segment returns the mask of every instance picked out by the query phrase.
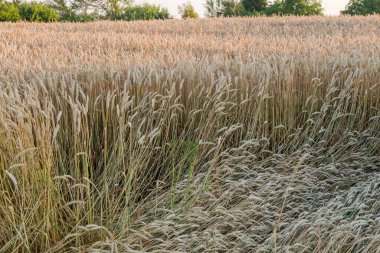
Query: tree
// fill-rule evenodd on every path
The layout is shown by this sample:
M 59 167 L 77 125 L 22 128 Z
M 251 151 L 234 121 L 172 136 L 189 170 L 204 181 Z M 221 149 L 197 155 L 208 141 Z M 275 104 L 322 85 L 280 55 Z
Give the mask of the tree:
M 56 11 L 59 15 L 62 21 L 63 20 L 70 20 L 70 18 L 75 16 L 76 15 L 76 11 L 73 7 L 72 9 L 72 2 L 68 0 L 50 0 L 49 5 L 56 10 Z
M 194 8 L 191 4 L 192 3 L 189 2 L 185 3 L 178 8 L 182 18 L 185 19 L 189 18 L 192 19 L 196 18 L 195 19 L 199 17 L 198 13 L 196 12 Z
M 123 12 L 124 8 L 125 8 L 131 5 L 132 1 L 130 0 L 97 0 L 97 4 L 100 8 L 100 9 L 106 13 L 106 18 L 114 19 L 118 19 L 119 17 Z
M 13 3 L 4 3 L 0 0 L 0 21 L 3 22 L 3 21 L 8 22 L 16 22 L 20 20 L 21 20 L 18 9 L 17 8 Z
M 223 2 L 224 8 L 224 16 L 226 17 L 243 16 L 244 10 L 244 8 L 241 2 L 236 0 L 226 0 Z
M 222 16 L 227 17 L 238 16 L 242 16 L 244 13 L 244 7 L 242 3 L 240 1 L 236 0 L 207 0 L 205 5 L 208 17 L 218 17 Z
M 265 12 L 268 15 L 290 15 L 305 16 L 318 15 L 322 15 L 323 10 L 321 2 L 317 0 L 284 0 L 282 1 L 276 1 L 271 5 L 268 8 Z
M 268 4 L 268 1 L 266 0 L 242 0 L 241 2 L 245 10 L 249 12 L 257 11 L 261 11 L 265 10 Z
M 122 14 L 124 8 L 128 6 L 132 3 L 132 0 L 50 0 L 50 4 L 59 14 L 62 20 L 78 22 L 88 21 L 92 21 L 100 16 L 102 16 L 108 19 L 117 19 L 118 16 Z
M 341 12 L 343 13 L 341 14 L 354 15 L 365 15 L 376 14 L 380 14 L 380 0 L 350 0 L 349 4 L 347 5 L 345 10 Z
M 296 15 L 304 15 L 308 16 L 313 15 L 322 15 L 323 9 L 321 4 L 320 1 L 312 0 L 285 0 L 284 9 L 285 14 Z
M 212 17 L 218 17 L 223 16 L 223 0 L 207 0 L 205 6 L 207 12 L 207 16 Z
M 276 15 L 280 15 L 280 16 L 285 14 L 284 11 L 284 5 L 283 1 L 275 1 L 266 8 L 264 12 L 265 12 L 265 14 L 269 16 Z
M 66 10 L 66 14 L 62 15 L 61 14 L 61 19 L 64 19 L 65 21 L 74 22 L 86 22 L 93 21 L 99 18 L 100 17 L 99 12 L 99 2 L 95 0 L 66 0 L 68 8 L 68 13 Z M 57 1 L 61 1 L 63 0 L 59 0 Z
M 79 15 L 88 16 L 90 13 L 92 8 L 95 8 L 96 4 L 96 2 L 95 1 L 87 0 L 72 0 L 71 4 L 71 8 L 75 13 Z

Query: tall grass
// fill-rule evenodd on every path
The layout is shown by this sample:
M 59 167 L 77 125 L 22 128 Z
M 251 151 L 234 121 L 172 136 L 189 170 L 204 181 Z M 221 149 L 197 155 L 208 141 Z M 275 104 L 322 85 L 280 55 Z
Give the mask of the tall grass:
M 378 213 L 380 190 L 378 180 L 380 161 L 380 20 L 378 16 L 342 18 L 271 18 L 136 22 L 100 22 L 85 24 L 2 24 L 0 31 L 0 252 L 121 252 L 142 251 L 171 252 L 175 251 L 278 252 L 376 252 L 380 246 Z

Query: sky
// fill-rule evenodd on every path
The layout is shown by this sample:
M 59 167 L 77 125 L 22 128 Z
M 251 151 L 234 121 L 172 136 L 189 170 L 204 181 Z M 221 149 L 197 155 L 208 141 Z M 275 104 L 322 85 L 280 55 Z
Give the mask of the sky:
M 169 12 L 176 17 L 179 17 L 178 10 L 178 6 L 188 1 L 192 3 L 198 13 L 202 16 L 203 16 L 205 12 L 204 3 L 207 0 L 134 0 L 134 3 L 139 4 L 147 2 L 149 3 L 156 4 L 160 5 L 160 6 L 168 8 Z M 340 11 L 344 9 L 349 0 L 322 0 L 324 11 L 326 15 L 338 15 Z

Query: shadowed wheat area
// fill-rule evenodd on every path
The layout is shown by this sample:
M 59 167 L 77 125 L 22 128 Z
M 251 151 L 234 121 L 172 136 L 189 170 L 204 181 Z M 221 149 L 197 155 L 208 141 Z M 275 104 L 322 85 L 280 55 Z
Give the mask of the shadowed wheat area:
M 189 21 L 99 22 L 83 24 L 0 24 L 0 252 L 327 252 L 380 252 L 380 16 L 332 18 L 305 17 L 212 19 Z

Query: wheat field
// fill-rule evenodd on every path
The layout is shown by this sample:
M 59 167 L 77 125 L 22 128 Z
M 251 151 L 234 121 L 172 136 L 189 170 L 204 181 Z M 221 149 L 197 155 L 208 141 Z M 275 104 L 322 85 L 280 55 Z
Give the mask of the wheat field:
M 342 252 L 380 252 L 380 16 L 363 17 L 289 17 L 117 22 L 98 22 L 82 24 L 57 23 L 47 24 L 19 23 L 1 23 L 0 28 L 0 252 Z

